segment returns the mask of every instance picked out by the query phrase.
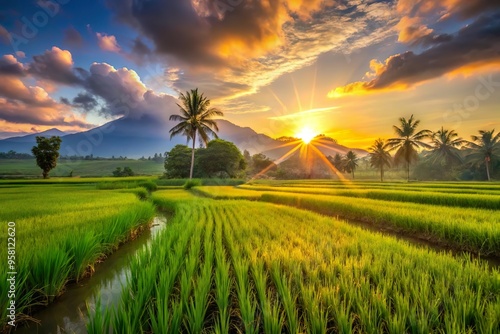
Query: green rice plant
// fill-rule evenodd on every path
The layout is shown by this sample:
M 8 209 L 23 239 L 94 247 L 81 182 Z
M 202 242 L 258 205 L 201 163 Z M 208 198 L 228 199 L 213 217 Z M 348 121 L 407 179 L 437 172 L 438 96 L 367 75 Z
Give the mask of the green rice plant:
M 236 200 L 178 199 L 175 192 L 159 191 L 153 197 L 173 208 L 175 214 L 169 225 L 147 248 L 132 260 L 131 273 L 117 306 L 104 312 L 118 315 L 121 321 L 112 320 L 112 328 L 126 332 L 168 332 L 172 327 L 178 332 L 226 332 L 226 328 L 247 333 L 270 332 L 291 332 L 290 326 L 302 331 L 318 333 L 333 332 L 349 333 L 356 332 L 443 333 L 449 330 L 460 332 L 498 332 L 500 309 L 500 273 L 480 261 L 454 257 L 449 254 L 439 253 L 358 228 L 341 221 L 296 208 L 268 203 Z M 171 274 L 167 272 L 173 264 L 175 273 Z M 231 294 L 232 279 L 235 293 Z
M 110 314 L 104 311 L 101 301 L 101 297 L 98 297 L 95 302 L 93 306 L 87 303 L 87 314 L 89 321 L 86 326 L 87 334 L 100 334 L 111 331 L 110 325 L 111 323 Z
M 301 285 L 300 289 L 301 293 L 303 306 L 305 310 L 307 322 L 306 329 L 307 333 L 321 334 L 327 332 L 327 322 L 328 316 L 326 312 L 322 309 L 320 300 L 316 294 L 314 288 L 310 286 Z
M 249 286 L 249 279 L 248 275 L 249 267 L 249 262 L 241 257 L 237 252 L 233 252 L 233 262 L 236 278 L 236 288 L 239 304 L 241 319 L 244 325 L 245 333 L 251 333 L 253 334 L 258 333 L 258 322 L 256 316 L 257 304 Z
M 86 275 L 94 272 L 94 264 L 99 257 L 103 256 L 101 249 L 102 247 L 99 242 L 100 241 L 94 231 L 87 231 L 81 237 L 74 239 L 67 239 L 63 247 L 65 251 L 71 259 L 71 264 L 72 268 L 71 273 L 71 277 L 74 277 L 77 281 Z
M 341 216 L 348 219 L 359 220 L 373 224 L 378 224 L 385 227 L 391 227 L 400 231 L 421 234 L 423 238 L 429 239 L 429 237 L 448 244 L 460 250 L 471 251 L 480 254 L 489 254 L 500 255 L 500 230 L 496 227 L 495 220 L 500 221 L 500 212 L 474 209 L 440 207 L 437 211 L 435 206 L 408 203 L 392 206 L 383 201 L 367 199 L 348 199 L 343 197 L 299 194 L 295 195 L 289 194 L 274 194 L 268 193 L 262 195 L 262 201 L 293 206 L 332 216 Z
M 415 192 L 404 190 L 370 189 L 362 188 L 345 189 L 329 188 L 294 187 L 243 186 L 239 187 L 246 190 L 268 191 L 309 194 L 354 197 L 375 199 L 389 201 L 408 202 L 424 204 L 471 208 L 487 209 L 496 210 L 500 209 L 500 194 L 492 195 L 494 194 L 470 194 L 456 193 L 450 194 L 433 192 L 429 191 L 423 192 Z
M 148 181 L 150 180 L 146 181 L 140 182 L 136 185 L 139 187 L 145 188 L 148 192 L 152 192 L 157 190 L 157 184 L 152 181 Z
M 68 277 L 71 271 L 71 264 L 72 258 L 62 249 L 58 247 L 52 247 L 50 248 L 42 249 L 34 255 L 31 266 L 31 274 L 29 278 L 29 282 L 32 287 L 36 287 L 41 294 L 42 298 L 48 303 L 53 301 L 58 296 L 61 294 L 68 279 Z
M 272 273 L 273 281 L 281 300 L 286 316 L 286 321 L 287 329 L 289 333 L 300 333 L 299 327 L 300 323 L 296 303 L 296 296 L 294 297 L 290 288 L 291 284 L 290 279 L 285 276 L 281 271 L 280 267 L 279 262 L 274 262 L 272 268 Z

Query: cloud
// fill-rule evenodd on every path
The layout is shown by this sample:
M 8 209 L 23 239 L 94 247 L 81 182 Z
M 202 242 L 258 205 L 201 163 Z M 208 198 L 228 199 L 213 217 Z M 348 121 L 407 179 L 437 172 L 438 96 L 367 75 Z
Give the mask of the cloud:
M 4 43 L 5 44 L 9 44 L 10 42 L 10 34 L 7 30 L 6 28 L 1 25 L 0 26 L 0 41 Z
M 494 64 L 500 64 L 500 14 L 479 18 L 473 23 L 463 28 L 448 40 L 434 46 L 418 55 L 410 51 L 390 57 L 382 64 L 375 61 L 371 63 L 372 72 L 369 77 L 374 78 L 369 81 L 355 82 L 333 90 L 329 93 L 329 97 L 339 97 L 345 95 L 363 94 L 372 91 L 400 89 L 405 89 L 428 80 L 437 78 L 449 73 L 456 73 L 462 70 L 467 70 L 471 67 L 477 68 Z
M 88 123 L 83 119 L 73 114 L 71 110 L 67 105 L 59 103 L 53 100 L 43 88 L 38 86 L 27 86 L 18 78 L 11 76 L 0 76 L 0 121 L 4 121 L 6 124 L 11 123 L 22 124 L 71 127 L 79 129 L 87 129 L 94 126 Z
M 71 46 L 76 47 L 81 47 L 83 44 L 83 39 L 80 33 L 73 26 L 69 26 L 64 32 L 64 43 Z
M 105 51 L 119 53 L 121 50 L 120 46 L 119 46 L 115 36 L 106 34 L 96 33 L 97 41 L 98 39 L 98 44 L 101 49 Z
M 443 15 L 447 13 L 451 16 L 456 15 L 462 18 L 470 18 L 480 14 L 488 12 L 494 9 L 500 8 L 500 2 L 493 0 L 470 0 L 466 1 L 460 0 L 448 0 L 444 1 L 426 0 L 399 0 L 397 4 L 397 10 L 401 13 L 413 16 L 423 14 L 441 13 Z
M 5 55 L 0 58 L 0 75 L 5 75 L 24 76 L 25 74 L 25 70 L 23 64 L 18 61 L 13 55 Z
M 73 106 L 82 109 L 87 112 L 94 110 L 98 105 L 98 103 L 96 99 L 91 95 L 87 93 L 80 93 L 74 98 L 73 99 Z
M 397 25 L 396 28 L 400 31 L 398 41 L 404 43 L 413 43 L 426 37 L 432 34 L 433 30 L 421 24 L 421 19 L 416 17 L 413 18 L 405 16 L 400 21 Z
M 124 116 L 134 118 L 138 118 L 145 114 L 151 115 L 160 118 L 167 119 L 166 111 L 176 109 L 176 99 L 168 94 L 156 93 L 149 89 L 141 80 L 138 74 L 133 70 L 125 68 L 117 69 L 110 65 L 105 63 L 93 63 L 90 68 L 88 76 L 82 86 L 86 89 L 88 95 L 102 99 L 105 105 L 98 111 L 104 116 L 119 117 Z
M 55 82 L 70 85 L 80 84 L 82 80 L 81 76 L 84 72 L 78 68 L 74 68 L 74 64 L 71 53 L 66 50 L 62 50 L 59 48 L 54 46 L 51 50 L 47 50 L 41 55 L 34 56 L 32 61 L 29 65 L 29 73 L 39 78 L 46 79 Z
M 139 30 L 141 34 L 150 39 L 155 44 L 155 51 L 161 54 L 172 56 L 178 60 L 191 65 L 221 67 L 228 64 L 228 59 L 239 60 L 243 58 L 261 56 L 284 43 L 283 24 L 293 20 L 291 15 L 295 15 L 301 18 L 306 18 L 313 13 L 332 1 L 318 0 L 307 1 L 303 0 L 270 0 L 266 1 L 252 0 L 221 1 L 216 0 L 180 1 L 169 1 L 151 0 L 147 1 L 119 0 L 108 0 L 108 4 L 116 14 L 119 20 Z

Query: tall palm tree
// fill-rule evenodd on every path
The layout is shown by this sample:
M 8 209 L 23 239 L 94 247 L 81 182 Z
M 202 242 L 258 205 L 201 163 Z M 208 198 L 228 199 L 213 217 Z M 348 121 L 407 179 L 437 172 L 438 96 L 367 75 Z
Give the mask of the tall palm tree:
M 388 150 L 389 144 L 382 139 L 378 138 L 375 142 L 369 149 L 370 153 L 369 152 L 370 160 L 370 165 L 375 168 L 379 168 L 380 172 L 381 182 L 383 182 L 384 172 L 384 166 L 391 167 L 392 158 Z
M 468 142 L 468 146 L 474 150 L 467 158 L 474 161 L 479 163 L 484 161 L 486 166 L 487 176 L 488 181 L 491 181 L 490 174 L 490 163 L 492 159 L 496 154 L 500 155 L 500 132 L 494 135 L 494 129 L 490 131 L 480 130 L 479 132 L 479 136 L 474 135 L 470 137 L 474 141 Z
M 358 162 L 358 158 L 357 156 L 353 151 L 349 151 L 345 156 L 344 165 L 346 172 L 351 173 L 354 180 L 354 172 L 356 168 L 358 165 L 357 160 Z
M 176 114 L 170 116 L 169 120 L 180 122 L 170 130 L 170 138 L 180 134 L 186 136 L 188 141 L 192 139 L 192 151 L 190 171 L 190 180 L 193 176 L 195 145 L 198 134 L 202 142 L 207 144 L 211 136 L 218 138 L 216 131 L 218 131 L 217 122 L 211 118 L 218 116 L 223 116 L 222 112 L 216 108 L 210 108 L 210 100 L 198 92 L 198 88 L 185 93 L 181 93 L 179 97 L 180 103 L 176 104 L 180 109 L 180 115 Z
M 393 161 L 398 164 L 405 160 L 407 167 L 407 179 L 409 182 L 410 176 L 410 164 L 418 158 L 418 154 L 417 151 L 420 147 L 429 148 L 430 146 L 422 141 L 424 139 L 430 136 L 431 132 L 428 130 L 422 130 L 417 132 L 417 128 L 420 123 L 420 120 L 414 120 L 413 114 L 407 121 L 404 117 L 399 118 L 400 126 L 393 125 L 393 128 L 398 138 L 392 138 L 388 140 L 388 144 L 391 150 L 397 150 Z
M 459 147 L 466 143 L 466 141 L 459 137 L 457 133 L 453 130 L 448 130 L 443 128 L 437 131 L 432 133 L 431 138 L 431 153 L 430 155 L 432 163 L 435 163 L 444 161 L 447 167 L 449 167 L 454 163 L 462 163 L 462 157 L 460 156 Z

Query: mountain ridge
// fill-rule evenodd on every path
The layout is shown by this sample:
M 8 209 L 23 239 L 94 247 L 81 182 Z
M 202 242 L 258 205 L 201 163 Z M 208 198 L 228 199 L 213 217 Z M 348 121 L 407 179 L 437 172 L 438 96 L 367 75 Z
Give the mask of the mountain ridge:
M 103 157 L 124 156 L 131 158 L 138 158 L 168 151 L 178 144 L 187 144 L 186 138 L 181 136 L 170 138 L 169 130 L 174 126 L 174 122 L 161 120 L 149 115 L 145 115 L 137 119 L 123 117 L 109 122 L 101 126 L 85 131 L 69 134 L 54 128 L 35 134 L 8 138 L 0 140 L 0 151 L 6 152 L 12 150 L 21 153 L 30 153 L 32 148 L 36 143 L 36 136 L 43 135 L 49 136 L 58 135 L 63 139 L 59 153 L 63 156 L 84 156 L 91 155 Z M 257 132 L 251 128 L 239 126 L 225 119 L 217 120 L 219 130 L 218 134 L 219 138 L 233 142 L 241 151 L 248 150 L 251 154 L 262 153 L 273 159 L 281 158 L 291 147 L 283 147 L 283 142 Z M 344 154 L 351 149 L 331 141 L 331 144 L 318 147 L 325 155 L 333 154 L 337 152 Z M 351 150 L 364 155 L 366 151 L 358 149 Z

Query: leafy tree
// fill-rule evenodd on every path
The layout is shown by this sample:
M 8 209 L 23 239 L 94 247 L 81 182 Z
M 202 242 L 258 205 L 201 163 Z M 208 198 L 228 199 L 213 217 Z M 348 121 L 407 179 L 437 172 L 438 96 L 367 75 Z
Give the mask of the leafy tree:
M 380 171 L 381 182 L 383 182 L 384 172 L 384 166 L 391 167 L 392 158 L 388 150 L 389 146 L 384 140 L 379 138 L 375 142 L 369 149 L 370 153 L 369 154 L 371 167 L 378 168 Z
M 46 179 L 49 177 L 49 171 L 56 167 L 59 156 L 59 151 L 62 140 L 57 136 L 52 136 L 51 138 L 47 138 L 42 136 L 37 136 L 36 138 L 37 146 L 32 147 L 32 152 L 36 159 L 37 164 L 42 170 L 43 178 Z
M 457 133 L 453 130 L 448 130 L 443 128 L 437 131 L 432 133 L 431 138 L 431 148 L 430 157 L 432 163 L 444 163 L 446 167 L 450 168 L 453 163 L 459 164 L 463 162 L 458 147 L 459 147 L 466 143 L 466 141 L 459 137 Z
M 475 164 L 485 163 L 488 181 L 491 181 L 490 172 L 490 164 L 495 157 L 500 154 L 500 132 L 495 135 L 494 129 L 490 131 L 480 130 L 479 132 L 479 136 L 473 135 L 472 137 L 471 135 L 472 141 L 468 142 L 468 146 L 473 149 L 473 153 L 470 154 L 466 157 Z
M 165 176 L 168 178 L 187 178 L 189 175 L 189 170 L 191 158 L 191 150 L 188 146 L 184 145 L 176 145 L 171 151 L 167 152 L 164 165 L 165 165 Z
M 134 176 L 135 174 L 131 168 L 129 167 L 124 167 L 123 171 L 121 168 L 122 167 L 117 167 L 113 172 L 113 176 L 117 177 L 121 177 Z
M 418 159 L 418 155 L 417 151 L 419 147 L 429 148 L 430 146 L 422 141 L 424 139 L 430 136 L 431 132 L 428 130 L 422 130 L 417 132 L 417 128 L 420 123 L 420 120 L 414 120 L 413 114 L 407 121 L 404 117 L 399 118 L 400 126 L 393 125 L 393 128 L 398 137 L 389 139 L 388 144 L 391 150 L 397 150 L 393 160 L 397 165 L 404 161 L 407 166 L 407 179 L 409 182 L 410 176 L 410 163 Z
M 344 167 L 345 171 L 352 174 L 353 180 L 354 178 L 354 172 L 356 168 L 357 166 L 358 168 L 358 159 L 357 155 L 353 151 L 349 151 L 346 155 L 344 159 Z
M 171 115 L 169 120 L 179 122 L 179 123 L 170 130 L 170 138 L 176 135 L 183 135 L 187 137 L 187 139 L 192 141 L 191 162 L 189 177 L 192 180 L 194 167 L 194 158 L 197 134 L 206 145 L 209 141 L 209 135 L 212 135 L 216 138 L 218 138 L 216 132 L 218 129 L 216 121 L 211 118 L 218 116 L 223 116 L 223 113 L 219 110 L 215 108 L 210 108 L 210 100 L 203 95 L 198 93 L 198 88 L 190 91 L 192 92 L 181 93 L 179 97 L 180 103 L 176 105 L 180 108 L 180 115 Z
M 277 167 L 276 166 L 272 160 L 271 160 L 265 155 L 261 153 L 259 153 L 252 156 L 251 161 L 253 172 L 254 173 L 259 173 L 267 169 L 268 170 L 274 169 Z
M 223 177 L 235 178 L 241 175 L 241 173 L 246 169 L 246 164 L 243 156 L 238 148 L 232 143 L 221 139 L 217 139 L 209 142 L 206 149 L 200 149 L 198 152 L 197 165 L 201 176 L 212 177 L 218 177 L 225 178 Z

